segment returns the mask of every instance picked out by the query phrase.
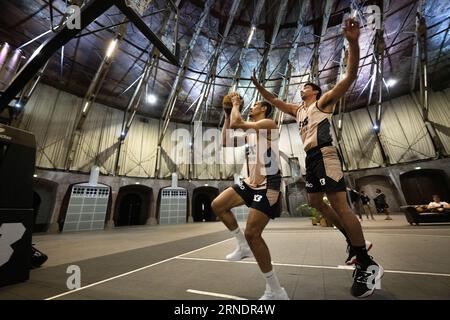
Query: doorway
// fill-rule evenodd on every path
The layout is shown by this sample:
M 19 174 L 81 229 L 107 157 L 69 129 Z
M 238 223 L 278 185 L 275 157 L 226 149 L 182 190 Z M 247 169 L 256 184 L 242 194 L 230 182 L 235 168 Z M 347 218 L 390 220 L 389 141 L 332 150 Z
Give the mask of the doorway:
M 203 187 L 199 187 L 193 190 L 192 211 L 193 222 L 202 222 L 217 221 L 217 217 L 213 212 L 211 208 L 211 204 L 214 199 L 219 195 L 219 190 L 214 187 L 205 186 Z
M 149 187 L 141 185 L 130 185 L 120 188 L 117 197 L 114 218 L 115 226 L 122 226 L 145 225 L 150 214 L 152 194 L 152 189 Z

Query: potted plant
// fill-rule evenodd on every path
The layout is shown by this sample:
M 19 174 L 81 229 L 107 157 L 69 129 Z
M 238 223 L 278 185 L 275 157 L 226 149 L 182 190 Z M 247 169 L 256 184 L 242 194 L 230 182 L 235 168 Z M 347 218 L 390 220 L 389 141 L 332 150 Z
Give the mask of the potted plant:
M 311 217 L 311 221 L 313 225 L 316 225 L 320 223 L 320 219 L 322 218 L 321 214 L 314 208 L 310 207 L 307 203 L 300 205 L 297 208 L 297 212 L 302 216 L 307 216 Z
M 320 224 L 320 222 L 322 218 L 322 216 L 320 212 L 314 208 L 310 208 L 312 209 L 312 224 L 315 225 Z

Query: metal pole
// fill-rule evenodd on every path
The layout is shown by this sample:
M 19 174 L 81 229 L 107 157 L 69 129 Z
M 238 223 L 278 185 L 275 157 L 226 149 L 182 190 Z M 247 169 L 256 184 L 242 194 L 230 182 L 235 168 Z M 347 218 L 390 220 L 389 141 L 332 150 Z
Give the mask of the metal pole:
M 200 120 L 203 115 L 203 106 L 208 98 L 211 87 L 213 85 L 216 74 L 217 66 L 220 54 L 222 52 L 225 39 L 227 38 L 238 9 L 240 4 L 240 0 L 234 0 L 234 1 L 230 10 L 223 34 L 216 45 L 215 49 L 209 69 L 205 82 L 202 87 L 202 92 L 198 101 L 193 115 L 191 120 L 191 131 L 192 129 L 191 135 L 194 139 L 196 132 L 196 128 L 192 124 L 194 124 L 196 120 L 198 114 L 200 110 L 202 111 L 200 114 Z M 192 170 L 188 173 L 191 175 L 195 174 L 194 163 L 193 165 L 194 153 L 194 142 L 190 147 L 190 158 L 192 162 Z
M 179 93 L 181 89 L 182 82 L 185 76 L 185 73 L 188 67 L 192 52 L 197 42 L 199 36 L 207 17 L 209 16 L 209 13 L 214 1 L 213 0 L 209 0 L 205 3 L 205 7 L 196 28 L 195 32 L 190 41 L 189 46 L 186 52 L 176 77 L 170 94 L 163 112 L 163 122 L 162 122 L 160 135 L 158 141 L 158 146 L 160 146 L 166 132 L 170 119 L 172 113 Z
M 164 137 L 166 133 L 175 105 L 177 101 L 180 90 L 181 90 L 182 82 L 185 77 L 185 73 L 188 67 L 192 52 L 196 44 L 207 17 L 208 17 L 212 6 L 214 2 L 213 0 L 208 0 L 205 4 L 205 6 L 195 31 L 190 41 L 189 45 L 177 74 L 170 94 L 163 112 L 163 119 L 160 123 L 159 137 L 158 141 L 156 158 L 155 171 L 155 176 L 159 175 L 161 156 L 161 144 Z
M 416 26 L 415 39 L 414 37 L 415 43 L 414 42 L 415 50 L 415 58 L 412 59 L 412 68 L 413 72 L 411 77 L 410 90 L 412 92 L 415 90 L 417 73 L 417 70 L 420 58 L 419 51 L 420 50 L 419 45 L 419 29 L 420 23 L 419 19 L 423 10 L 424 2 L 424 0 L 419 0 L 417 7 L 416 22 Z
M 376 104 L 376 109 L 375 120 L 374 122 L 368 108 L 367 109 L 370 118 L 373 125 L 374 125 L 373 129 L 377 137 L 379 143 L 380 149 L 382 156 L 384 165 L 389 164 L 389 158 L 384 149 L 383 146 L 380 133 L 381 131 L 382 101 L 384 62 L 384 53 L 385 49 L 384 32 L 384 12 L 382 11 L 380 15 L 380 28 L 376 29 L 374 47 L 374 52 L 373 54 L 375 62 L 374 69 L 375 67 L 375 73 L 371 87 L 371 92 L 369 98 L 371 97 L 374 87 L 376 87 L 378 96 Z M 381 10 L 383 10 L 383 0 L 379 1 Z M 370 99 L 368 103 L 370 105 Z
M 271 38 L 267 41 L 268 43 L 265 47 L 258 74 L 258 79 L 263 86 L 266 81 L 266 70 L 269 57 L 275 43 L 276 38 L 282 21 L 286 16 L 287 2 L 286 0 L 282 0 L 280 3 L 275 22 L 270 34 L 266 34 L 266 38 Z M 253 103 L 260 98 L 259 92 L 255 89 L 253 92 L 251 99 L 252 103 L 248 104 L 243 110 L 245 113 Z
M 427 67 L 428 63 L 427 46 L 427 29 L 425 17 L 422 14 L 423 6 L 419 6 L 416 18 L 417 28 L 417 41 L 418 55 L 417 60 L 419 64 L 420 100 L 419 101 L 422 112 L 422 117 L 429 135 L 430 134 L 437 158 L 441 155 L 445 153 L 445 148 L 433 125 L 429 120 L 428 115 L 429 108 L 428 93 L 428 86 Z
M 114 175 L 118 175 L 120 170 L 119 166 L 120 160 L 121 149 L 124 142 L 130 129 L 140 104 L 144 93 L 147 89 L 148 82 L 154 67 L 158 65 L 160 54 L 158 48 L 151 46 L 151 50 L 149 53 L 148 59 L 141 75 L 138 79 L 139 81 L 137 86 L 125 110 L 122 123 L 121 132 L 118 141 L 116 153 L 116 158 L 114 168 Z M 168 29 L 168 23 L 178 14 L 173 12 L 169 15 L 166 15 L 161 24 L 161 27 L 156 37 L 161 37 Z M 178 6 L 181 0 L 177 0 L 176 6 Z
M 70 140 L 68 152 L 65 166 L 66 170 L 70 170 L 70 168 L 74 159 L 75 153 L 78 147 L 83 125 L 93 104 L 94 103 L 101 88 L 104 80 L 109 70 L 113 60 L 113 55 L 114 51 L 117 47 L 124 36 L 128 25 L 123 23 L 118 29 L 115 37 L 109 45 L 108 50 L 103 59 L 94 77 L 82 102 L 80 109 L 80 113 Z
M 24 111 L 23 113 L 24 107 L 31 97 L 40 81 L 47 67 L 49 62 L 47 62 L 39 71 L 35 76 L 26 86 L 22 91 L 18 100 L 16 104 L 20 105 L 20 109 L 19 113 L 14 114 L 14 122 L 16 123 L 16 127 L 23 117 L 24 113 Z
M 288 60 L 286 64 L 285 69 L 283 76 L 284 80 L 280 89 L 279 98 L 286 102 L 289 91 L 289 85 L 290 85 L 293 66 L 292 65 L 295 58 L 300 39 L 302 39 L 303 35 L 305 31 L 305 25 L 307 13 L 309 12 L 310 2 L 309 0 L 304 0 L 301 7 L 298 18 L 297 23 L 297 27 L 291 42 L 291 48 L 289 51 Z M 274 113 L 274 118 L 277 122 L 281 130 L 281 126 L 284 117 L 284 113 L 276 109 Z
M 137 86 L 133 95 L 129 102 L 126 110 L 124 114 L 118 146 L 116 154 L 116 159 L 114 169 L 114 175 L 119 175 L 119 165 L 121 148 L 130 129 L 135 116 L 142 99 L 143 94 L 150 78 L 151 72 L 157 61 L 156 57 L 149 54 L 149 58 L 143 72 L 143 76 L 140 80 L 138 86 Z
M 67 28 L 67 26 L 63 26 L 59 31 L 39 47 L 30 58 L 22 69 L 17 74 L 7 89 L 2 95 L 0 99 L 0 112 L 5 108 L 7 108 L 9 104 L 16 96 L 46 63 L 54 53 L 73 38 L 77 34 L 82 30 L 80 30 Z M 85 28 L 99 16 L 113 6 L 113 1 L 97 0 L 92 0 L 81 9 L 81 29 Z
M 327 0 L 325 4 L 323 18 L 321 27 L 320 36 L 315 43 L 310 75 L 310 80 L 320 86 L 319 71 L 319 48 L 321 41 L 325 36 L 328 24 L 332 9 L 333 1 L 331 0 Z

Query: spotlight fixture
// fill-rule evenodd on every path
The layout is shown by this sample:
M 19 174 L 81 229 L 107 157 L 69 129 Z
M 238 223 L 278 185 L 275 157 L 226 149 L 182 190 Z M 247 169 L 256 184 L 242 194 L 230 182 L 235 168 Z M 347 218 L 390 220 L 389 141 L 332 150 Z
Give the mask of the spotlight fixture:
M 149 104 L 153 104 L 157 102 L 157 97 L 153 94 L 149 94 L 147 97 L 147 101 Z
M 110 44 L 107 51 L 106 56 L 108 58 L 110 58 L 114 52 L 116 48 L 118 41 L 117 39 L 114 39 Z
M 387 87 L 393 87 L 398 81 L 394 79 L 388 79 L 386 83 Z
M 257 27 L 253 26 L 252 25 L 251 30 L 246 44 L 247 48 L 250 44 L 253 38 L 254 33 L 256 29 L 256 28 Z
M 87 109 L 89 105 L 89 101 L 87 102 L 86 102 L 84 107 L 82 111 L 82 113 L 86 113 Z

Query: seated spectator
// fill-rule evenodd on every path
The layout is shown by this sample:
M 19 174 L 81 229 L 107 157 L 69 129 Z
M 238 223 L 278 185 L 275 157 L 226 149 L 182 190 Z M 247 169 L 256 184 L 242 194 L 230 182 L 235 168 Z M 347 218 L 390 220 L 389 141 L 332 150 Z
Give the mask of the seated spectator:
M 446 202 L 441 201 L 439 195 L 433 195 L 433 201 L 428 204 L 427 209 L 432 211 L 443 212 L 445 208 L 450 208 L 450 205 Z

